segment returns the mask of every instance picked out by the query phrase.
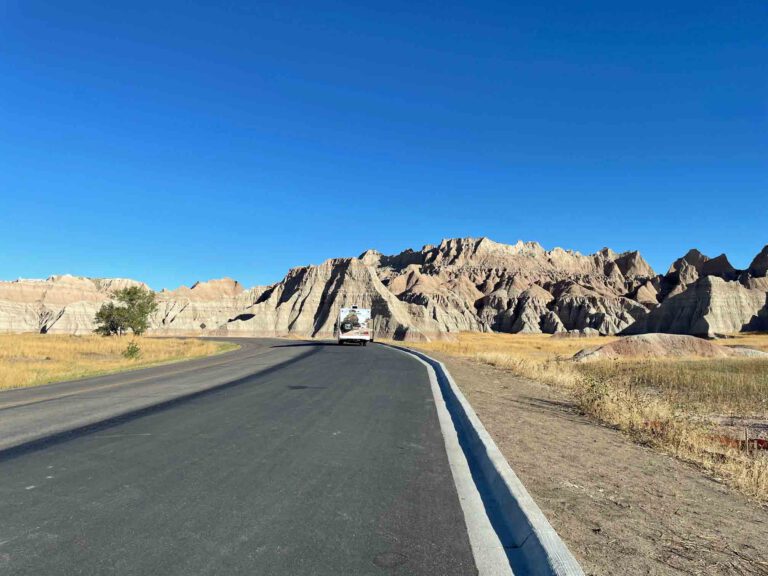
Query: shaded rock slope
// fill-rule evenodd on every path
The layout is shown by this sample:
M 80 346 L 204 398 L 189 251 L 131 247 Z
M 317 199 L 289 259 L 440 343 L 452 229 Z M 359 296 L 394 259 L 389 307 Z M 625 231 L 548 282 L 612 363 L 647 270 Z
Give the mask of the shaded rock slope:
M 624 330 L 624 334 L 636 334 L 654 332 L 710 336 L 745 331 L 768 331 L 768 246 L 765 246 L 746 270 L 735 270 L 724 254 L 712 259 L 693 249 L 682 258 L 675 261 L 666 275 L 658 277 L 655 282 L 659 302 L 644 318 Z
M 274 285 L 247 289 L 232 279 L 213 280 L 157 293 L 159 308 L 152 320 L 152 331 L 159 334 L 208 334 L 213 335 L 331 337 L 339 307 L 354 304 L 373 308 L 376 336 L 400 339 L 432 339 L 463 330 L 538 333 L 586 332 L 604 334 L 658 332 L 704 335 L 768 328 L 768 245 L 745 271 L 733 268 L 724 254 L 712 259 L 694 250 L 674 262 L 666 274 L 657 275 L 637 251 L 618 253 L 606 248 L 590 256 L 559 248 L 546 250 L 534 241 L 507 245 L 484 238 L 451 239 L 388 257 L 372 249 L 355 258 L 330 259 L 320 264 L 291 269 L 284 279 Z M 0 283 L 0 332 L 24 331 L 81 334 L 92 331 L 94 314 L 116 288 L 143 283 L 125 279 L 95 279 L 56 275 L 44 280 L 19 280 Z

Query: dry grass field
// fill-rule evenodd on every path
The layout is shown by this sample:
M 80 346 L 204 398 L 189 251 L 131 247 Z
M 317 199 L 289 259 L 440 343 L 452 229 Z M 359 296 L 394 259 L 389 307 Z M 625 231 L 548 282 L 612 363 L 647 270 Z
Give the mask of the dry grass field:
M 581 349 L 605 344 L 616 338 L 553 338 L 547 335 L 524 335 L 461 333 L 456 340 L 408 344 L 427 352 L 435 351 L 464 357 L 510 371 L 517 375 L 567 390 L 584 412 L 629 434 L 638 441 L 651 445 L 700 466 L 751 496 L 768 501 L 768 450 L 764 449 L 768 432 L 768 360 L 751 358 L 702 359 L 692 358 L 648 360 L 608 360 L 585 363 L 570 362 L 571 356 Z M 718 341 L 726 346 L 747 346 L 768 351 L 768 334 L 748 334 Z M 751 439 L 748 445 L 743 441 L 745 434 Z
M 745 346 L 768 352 L 768 333 L 743 333 L 741 334 L 737 334 L 724 340 L 717 341 L 721 344 L 728 346 Z
M 618 339 L 614 337 L 564 338 L 554 338 L 547 334 L 516 334 L 494 333 L 464 332 L 459 334 L 455 340 L 443 340 L 413 343 L 415 347 L 426 350 L 431 350 L 464 356 L 473 356 L 480 353 L 489 354 L 497 353 L 511 356 L 517 359 L 538 360 L 552 360 L 560 358 L 569 358 L 581 349 L 605 344 Z
M 205 356 L 233 349 L 236 345 L 193 339 L 174 339 L 143 337 L 116 337 L 22 334 L 0 334 L 0 390 L 39 385 L 57 381 L 69 380 Z M 124 358 L 123 353 L 131 340 L 137 343 L 141 351 L 137 359 Z
M 675 360 L 603 362 L 584 363 L 578 366 L 579 372 L 598 380 L 613 379 L 623 381 L 625 386 L 656 391 L 676 409 L 705 416 L 725 416 L 757 418 L 768 418 L 768 359 L 729 358 L 725 359 L 689 359 Z

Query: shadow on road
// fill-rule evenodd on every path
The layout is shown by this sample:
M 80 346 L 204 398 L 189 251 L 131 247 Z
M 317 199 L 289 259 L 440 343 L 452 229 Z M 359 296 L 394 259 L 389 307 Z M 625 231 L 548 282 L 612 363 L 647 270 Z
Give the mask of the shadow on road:
M 338 346 L 337 342 L 298 342 L 300 343 L 281 344 L 272 346 L 272 348 L 293 347 L 305 347 L 328 346 Z
M 318 389 L 325 389 L 328 387 L 324 386 L 318 386 L 296 385 L 290 385 L 286 387 L 291 390 L 297 390 Z
M 234 387 L 249 383 L 256 379 L 269 375 L 318 353 L 320 350 L 307 350 L 299 353 L 296 357 L 290 358 L 242 377 L 220 383 L 211 387 L 165 400 L 152 405 L 136 409 L 122 414 L 107 418 L 102 421 L 60 432 L 51 435 L 0 451 L 0 462 L 4 462 L 28 453 L 36 451 L 65 442 L 72 439 L 106 429 L 146 416 L 160 412 L 203 397 L 213 395 Z

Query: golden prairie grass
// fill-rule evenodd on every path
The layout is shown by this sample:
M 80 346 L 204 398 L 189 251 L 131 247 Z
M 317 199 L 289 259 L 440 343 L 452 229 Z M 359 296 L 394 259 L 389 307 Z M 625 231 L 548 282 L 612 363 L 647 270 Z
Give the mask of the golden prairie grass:
M 631 388 L 655 390 L 678 410 L 693 412 L 703 415 L 728 415 L 761 418 L 768 417 L 768 360 L 753 358 L 721 358 L 717 359 L 669 359 L 611 362 L 606 361 L 578 364 L 577 371 L 601 380 L 616 380 Z
M 25 334 L 0 334 L 0 390 L 39 385 L 57 381 L 68 380 L 138 368 L 163 363 L 205 356 L 236 348 L 238 345 L 204 340 L 140 337 L 103 337 L 94 335 L 82 336 Z M 135 359 L 125 358 L 122 353 L 133 339 L 140 348 L 140 356 Z
M 768 501 L 768 458 L 757 451 L 748 452 L 723 444 L 721 430 L 704 416 L 723 415 L 768 418 L 768 360 L 751 358 L 715 359 L 677 359 L 602 361 L 579 364 L 570 361 L 570 357 L 580 349 L 604 344 L 616 338 L 583 338 L 559 339 L 544 335 L 522 335 L 461 333 L 455 341 L 420 342 L 409 344 L 426 352 L 434 351 L 462 356 L 512 372 L 517 375 L 566 390 L 585 413 L 627 433 L 637 440 L 701 466 L 748 495 Z M 727 340 L 722 343 L 768 349 L 768 335 L 750 334 Z
M 768 333 L 741 333 L 730 336 L 726 339 L 718 341 L 718 343 L 727 346 L 746 346 L 768 352 Z
M 479 352 L 488 353 L 499 353 L 532 360 L 542 360 L 555 359 L 559 357 L 570 357 L 581 349 L 606 344 L 617 339 L 616 337 L 562 338 L 554 338 L 547 334 L 517 334 L 464 332 L 459 334 L 455 340 L 440 340 L 414 343 L 414 345 L 422 349 L 466 356 L 471 356 Z

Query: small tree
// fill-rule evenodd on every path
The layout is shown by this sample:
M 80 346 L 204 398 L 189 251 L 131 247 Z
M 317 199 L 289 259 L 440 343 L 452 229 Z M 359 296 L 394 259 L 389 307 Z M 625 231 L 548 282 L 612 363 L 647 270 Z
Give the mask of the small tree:
M 95 315 L 96 329 L 93 331 L 104 336 L 117 335 L 121 335 L 125 333 L 127 329 L 127 316 L 125 308 L 116 306 L 113 302 L 109 302 L 103 304 Z
M 142 335 L 149 326 L 149 317 L 157 308 L 154 293 L 139 286 L 133 286 L 113 292 L 113 297 L 120 305 L 110 302 L 103 304 L 95 316 L 96 327 L 95 332 L 106 336 L 111 335 L 122 335 L 129 329 L 136 335 Z
M 115 298 L 124 305 L 127 314 L 126 323 L 127 327 L 136 335 L 141 335 L 146 331 L 149 326 L 149 316 L 158 309 L 154 293 L 139 286 L 132 286 L 115 292 Z

